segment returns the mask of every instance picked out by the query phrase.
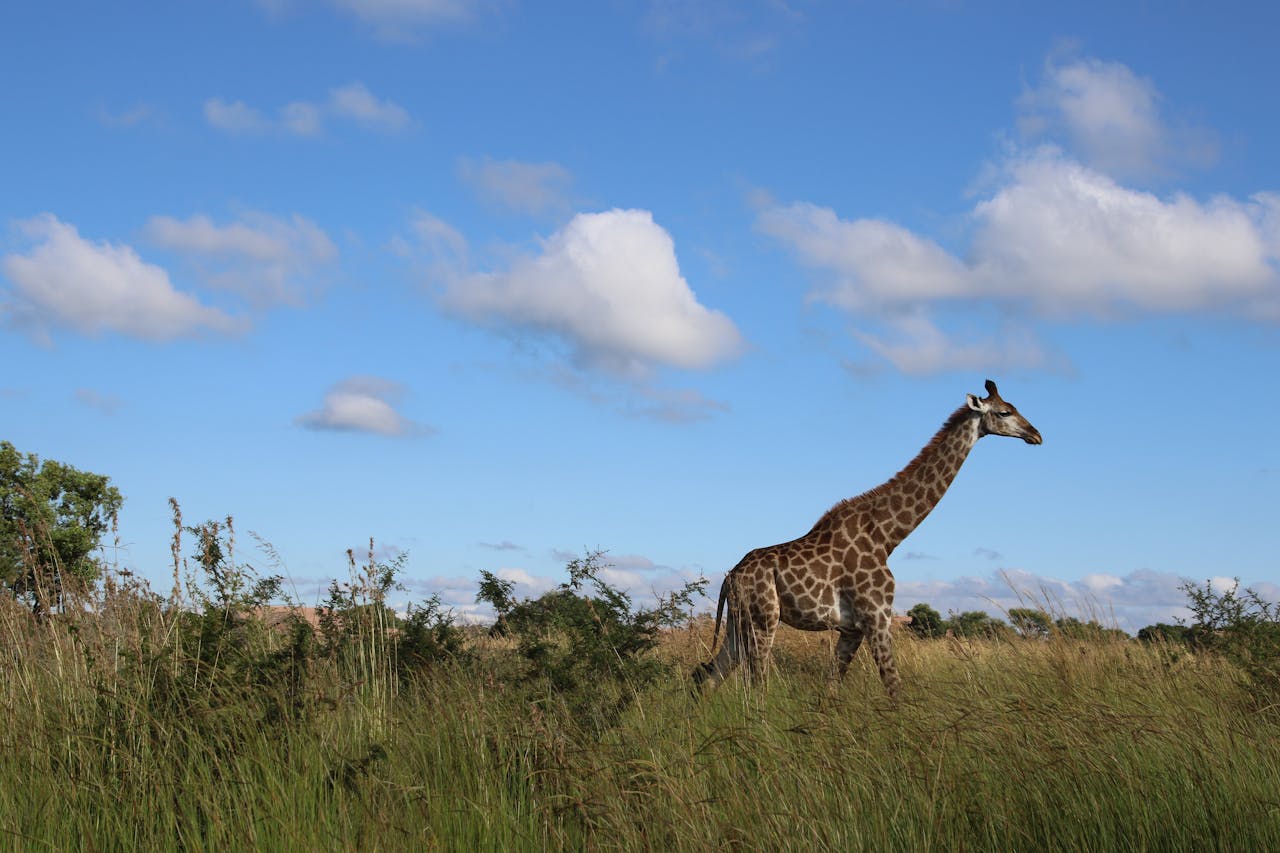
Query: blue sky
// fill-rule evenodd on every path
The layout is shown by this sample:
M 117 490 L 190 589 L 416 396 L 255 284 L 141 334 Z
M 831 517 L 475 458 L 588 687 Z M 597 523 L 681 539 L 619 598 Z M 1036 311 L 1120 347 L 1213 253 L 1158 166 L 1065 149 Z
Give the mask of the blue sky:
M 1280 12 L 1272 4 L 1008 3 L 635 2 L 535 4 L 506 0 L 245 0 L 241 2 L 8 4 L 0 24 L 0 436 L 26 451 L 109 475 L 125 495 L 119 561 L 168 589 L 169 495 L 192 521 L 229 515 L 274 544 L 304 600 L 373 535 L 385 556 L 407 551 L 410 594 L 433 593 L 470 614 L 479 570 L 497 571 L 533 595 L 559 581 L 567 558 L 599 546 L 639 600 L 702 573 L 715 583 L 747 550 L 802 535 L 830 504 L 884 481 L 912 458 L 954 408 L 990 376 L 1046 438 L 1041 448 L 993 437 L 981 441 L 938 508 L 892 558 L 900 611 L 923 599 L 941 610 L 1010 607 L 1017 589 L 1107 616 L 1130 630 L 1180 614 L 1179 579 L 1233 578 L 1280 595 L 1276 370 L 1280 363 L 1280 122 L 1273 107 Z

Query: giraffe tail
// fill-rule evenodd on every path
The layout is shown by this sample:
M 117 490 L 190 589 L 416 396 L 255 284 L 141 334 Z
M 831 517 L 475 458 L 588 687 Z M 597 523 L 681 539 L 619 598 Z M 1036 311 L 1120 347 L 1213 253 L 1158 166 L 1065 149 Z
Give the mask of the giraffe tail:
M 721 587 L 718 600 L 711 647 L 711 652 L 714 655 L 720 630 L 724 608 L 731 582 L 732 573 L 726 575 Z

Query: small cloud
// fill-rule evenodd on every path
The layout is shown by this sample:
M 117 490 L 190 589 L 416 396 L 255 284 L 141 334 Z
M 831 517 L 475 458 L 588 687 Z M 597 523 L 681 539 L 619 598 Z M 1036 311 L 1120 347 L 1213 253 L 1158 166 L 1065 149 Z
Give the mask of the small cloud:
M 264 133 L 272 127 L 271 122 L 259 111 L 249 106 L 242 101 L 228 101 L 218 96 L 207 100 L 203 107 L 204 116 L 209 125 L 219 130 L 233 134 Z
M 165 216 L 152 217 L 145 226 L 144 234 L 153 244 L 177 253 L 192 262 L 209 285 L 238 293 L 256 305 L 301 304 L 317 270 L 333 262 L 339 253 L 326 233 L 313 222 L 296 214 L 286 219 L 259 212 L 246 212 L 236 221 L 219 225 L 203 214 L 183 220 Z
M 476 543 L 481 547 L 492 550 L 499 551 L 526 551 L 525 547 L 507 540 L 503 540 L 497 543 L 482 542 Z
M 74 226 L 48 214 L 16 223 L 20 233 L 32 244 L 26 254 L 11 253 L 0 258 L 0 270 L 12 285 L 8 292 L 0 291 L 0 318 L 46 341 L 52 327 L 65 327 L 86 335 L 113 333 L 148 340 L 168 340 L 196 335 L 202 332 L 231 333 L 244 329 L 244 324 L 217 309 L 203 305 L 193 296 L 175 289 L 165 269 L 142 260 L 131 246 L 85 240 Z
M 532 574 L 525 569 L 512 567 L 498 568 L 495 573 L 497 577 L 515 584 L 517 596 L 535 598 L 553 589 L 557 584 L 552 579 Z
M 401 130 L 410 124 L 410 114 L 402 107 L 389 100 L 376 98 L 363 83 L 354 82 L 344 86 L 332 89 L 327 107 L 327 113 L 335 117 L 349 120 L 367 128 L 391 132 Z
M 573 178 L 566 168 L 554 162 L 529 163 L 510 160 L 496 161 L 486 157 L 479 160 L 464 158 L 459 161 L 458 170 L 460 178 L 474 189 L 482 199 L 518 213 L 535 216 L 567 210 L 569 206 L 568 191 Z
M 88 388 L 80 388 L 75 390 L 74 395 L 75 400 L 83 405 L 107 415 L 114 415 L 122 405 L 122 401 L 114 395 L 103 394 Z
M 994 561 L 1002 559 L 1003 555 L 999 552 L 985 547 L 977 547 L 973 552 L 975 556 Z
M 622 409 L 623 414 L 632 417 L 659 421 L 672 424 L 688 424 L 706 420 L 730 410 L 729 404 L 709 398 L 695 389 L 666 389 L 642 384 L 635 389 L 639 402 L 625 404 Z
M 909 561 L 914 561 L 933 560 L 938 559 L 933 555 L 921 552 L 909 551 L 900 555 L 901 559 Z
M 412 123 L 410 115 L 406 109 L 390 100 L 378 98 L 362 82 L 355 81 L 329 90 L 328 99 L 321 101 L 294 100 L 279 108 L 274 118 L 259 109 L 238 100 L 232 101 L 217 96 L 206 100 L 203 108 L 206 122 L 214 128 L 233 135 L 253 135 L 282 134 L 303 137 L 316 137 L 322 134 L 327 122 L 341 122 L 380 132 L 395 132 L 405 129 Z
M 118 112 L 113 111 L 102 105 L 97 106 L 93 112 L 94 117 L 103 125 L 107 127 L 120 128 L 134 127 L 154 117 L 154 109 L 147 104 L 139 103 Z
M 391 437 L 404 437 L 424 435 L 434 431 L 429 426 L 412 421 L 398 412 L 395 407 L 404 395 L 404 387 L 398 383 L 372 376 L 354 376 L 337 383 L 326 393 L 321 408 L 297 417 L 294 422 L 308 429 L 359 432 L 366 432 Z

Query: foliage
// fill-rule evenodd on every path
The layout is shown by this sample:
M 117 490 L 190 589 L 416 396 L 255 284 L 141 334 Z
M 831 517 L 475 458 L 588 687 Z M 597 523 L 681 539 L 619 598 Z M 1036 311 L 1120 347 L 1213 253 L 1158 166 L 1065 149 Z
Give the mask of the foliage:
M 10 442 L 0 440 L 0 582 L 39 614 L 59 609 L 67 586 L 88 583 L 99 575 L 99 562 L 91 556 L 113 523 L 123 499 L 106 476 L 89 473 L 50 459 L 41 463 L 35 454 L 22 455 Z
M 1027 639 L 1043 639 L 1048 637 L 1053 626 L 1052 618 L 1042 610 L 1034 608 L 1010 608 L 1007 613 L 1012 627 L 1023 637 Z
M 1236 663 L 1259 690 L 1263 701 L 1272 702 L 1280 692 L 1280 604 L 1267 601 L 1251 588 L 1240 591 L 1238 578 L 1229 590 L 1216 591 L 1209 580 L 1202 587 L 1188 581 L 1179 587 L 1187 596 L 1192 619 L 1185 636 L 1193 648 L 1217 652 Z
M 1008 632 L 1008 626 L 1002 620 L 992 617 L 983 611 L 966 611 L 954 615 L 947 621 L 947 626 L 955 635 L 970 638 L 995 638 L 1003 636 Z
M 1188 644 L 1190 640 L 1190 629 L 1184 625 L 1160 623 L 1156 623 L 1138 630 L 1137 639 L 1146 643 L 1167 643 Z
M 1055 620 L 1053 624 L 1057 632 L 1063 636 L 1071 639 L 1096 641 L 1103 640 L 1129 639 L 1129 635 L 1121 629 L 1107 627 L 1093 619 L 1083 621 L 1075 617 L 1062 617 Z
M 512 583 L 483 570 L 477 600 L 489 603 L 499 616 L 492 633 L 517 639 L 518 651 L 527 664 L 525 680 L 546 689 L 578 710 L 588 709 L 601 691 L 614 694 L 615 704 L 595 719 L 596 723 L 615 716 L 639 690 L 670 671 L 670 665 L 650 653 L 660 642 L 662 630 L 686 621 L 693 597 L 705 588 L 706 580 L 687 583 L 681 588 L 658 598 L 653 608 L 634 608 L 630 595 L 606 582 L 600 575 L 607 568 L 602 551 L 592 551 L 566 565 L 570 580 L 536 599 L 514 600 Z
M 908 613 L 912 620 L 909 624 L 910 629 L 919 637 L 927 639 L 940 637 L 945 634 L 946 626 L 942 615 L 936 610 L 926 603 L 922 602 L 913 606 Z

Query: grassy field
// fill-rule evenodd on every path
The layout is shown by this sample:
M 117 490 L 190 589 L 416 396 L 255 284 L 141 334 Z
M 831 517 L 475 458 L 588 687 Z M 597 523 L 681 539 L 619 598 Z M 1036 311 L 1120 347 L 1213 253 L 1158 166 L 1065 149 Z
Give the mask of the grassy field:
M 783 631 L 767 689 L 746 690 L 735 677 L 711 695 L 691 696 L 686 670 L 705 654 L 711 627 L 705 618 L 666 633 L 652 655 L 670 666 L 635 690 L 624 683 L 561 685 L 528 677 L 513 641 L 466 633 L 462 646 L 428 665 L 401 667 L 384 625 L 355 630 L 342 654 L 323 655 L 306 631 L 284 634 L 251 622 L 209 623 L 111 579 L 87 609 L 40 622 L 12 598 L 0 600 L 0 841 L 16 849 L 702 849 L 1280 850 L 1280 714 L 1230 663 L 1180 649 L 1115 640 L 982 641 L 898 639 L 904 696 L 889 704 L 864 651 L 837 690 L 827 684 L 831 637 Z

